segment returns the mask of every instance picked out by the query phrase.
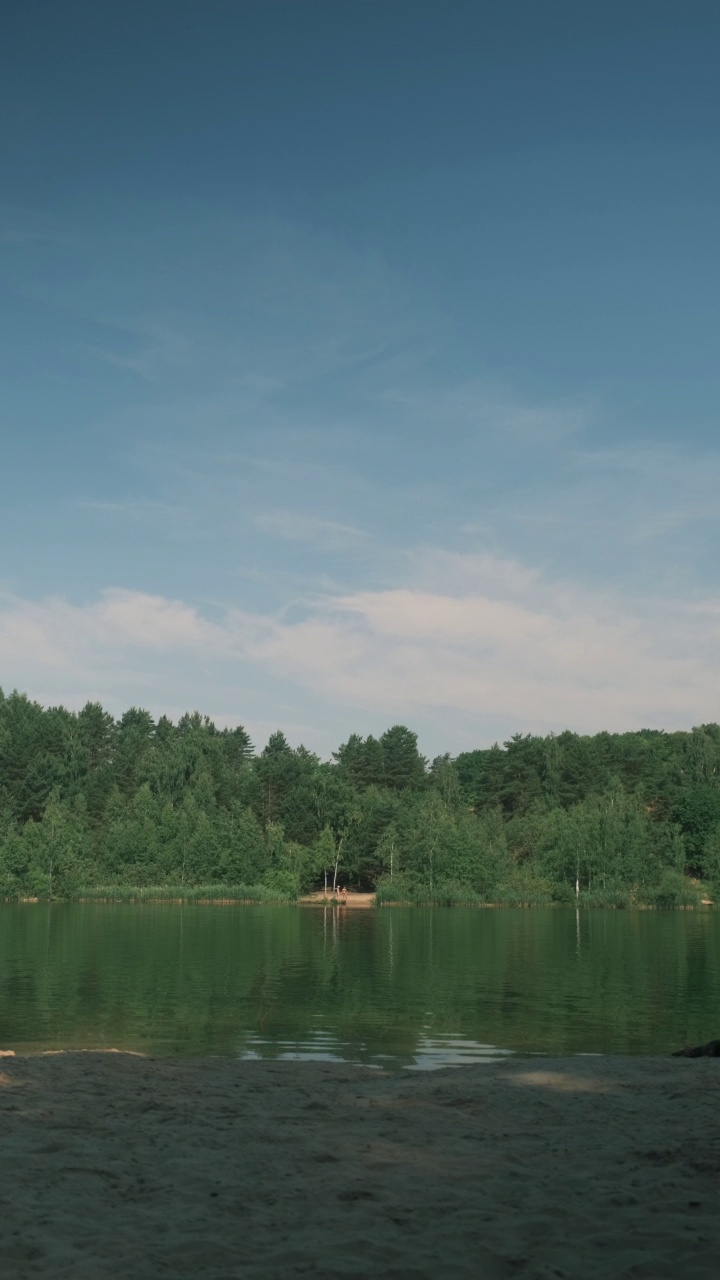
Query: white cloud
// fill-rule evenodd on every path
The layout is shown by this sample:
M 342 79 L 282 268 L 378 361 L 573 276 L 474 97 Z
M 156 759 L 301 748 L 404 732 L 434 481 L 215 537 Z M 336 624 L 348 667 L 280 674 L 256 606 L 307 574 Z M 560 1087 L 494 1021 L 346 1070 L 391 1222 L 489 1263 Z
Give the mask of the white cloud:
M 209 656 L 220 652 L 226 647 L 227 635 L 222 628 L 202 618 L 195 608 L 180 602 L 129 590 L 113 589 L 103 592 L 100 600 L 88 605 L 74 605 L 58 597 L 52 597 L 38 603 L 7 596 L 0 601 L 0 660 L 6 672 L 16 666 L 51 667 L 69 672 L 88 671 L 114 663 L 133 653 L 157 653 L 200 652 Z
M 644 613 L 634 613 L 562 587 L 546 589 L 544 600 L 513 601 L 486 594 L 461 595 L 405 589 L 357 593 L 326 602 L 317 615 L 295 624 L 260 623 L 247 648 L 256 660 L 310 684 L 318 693 L 360 706 L 386 709 L 388 716 L 412 720 L 412 713 L 432 708 L 451 726 L 454 713 L 473 714 L 539 731 L 569 727 L 587 731 L 687 724 L 720 715 L 720 682 L 713 651 L 720 634 L 716 621 L 711 638 L 707 613 L 691 623 L 689 610 L 674 616 L 661 602 L 648 602 Z
M 439 751 L 466 742 L 468 721 L 478 724 L 477 746 L 486 741 L 489 723 L 498 737 L 513 731 L 629 729 L 645 726 L 672 728 L 720 718 L 720 674 L 716 659 L 720 635 L 720 603 L 716 599 L 634 602 L 595 596 L 571 584 L 553 583 L 521 565 L 486 557 L 466 557 L 430 552 L 418 557 L 414 575 L 426 582 L 327 596 L 306 602 L 299 621 L 236 609 L 211 622 L 192 604 L 130 591 L 112 590 L 88 605 L 73 605 L 56 597 L 37 603 L 6 597 L 0 605 L 0 659 L 6 680 L 49 702 L 104 696 L 115 711 L 142 700 L 155 711 L 192 704 L 217 715 L 248 715 L 237 703 L 240 689 L 253 690 L 254 715 L 266 723 L 307 723 L 315 743 L 331 750 L 336 739 L 323 741 L 324 726 L 337 724 L 339 703 L 349 732 L 368 719 L 433 722 Z

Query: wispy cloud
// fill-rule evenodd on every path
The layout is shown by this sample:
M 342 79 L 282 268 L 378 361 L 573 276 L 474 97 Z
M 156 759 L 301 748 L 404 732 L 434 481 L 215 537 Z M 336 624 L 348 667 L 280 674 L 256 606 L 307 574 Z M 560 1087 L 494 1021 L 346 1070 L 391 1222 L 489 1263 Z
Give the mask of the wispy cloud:
M 95 344 L 87 347 L 87 354 L 96 359 L 132 374 L 146 381 L 151 382 L 185 366 L 190 359 L 198 359 L 198 353 L 194 351 L 195 341 L 194 334 L 183 330 L 181 317 L 148 315 L 136 319 L 98 318 L 106 340 L 104 345 Z M 115 338 L 114 346 L 107 341 L 111 336 Z
M 586 399 L 549 400 L 544 403 L 534 402 L 488 381 L 473 379 L 444 386 L 437 385 L 420 390 L 408 385 L 395 385 L 386 390 L 382 397 L 385 402 L 416 421 L 455 434 L 477 434 L 486 442 L 510 441 L 514 447 L 556 444 L 570 440 L 590 427 L 596 415 L 596 407 Z
M 76 509 L 101 515 L 116 516 L 132 519 L 154 518 L 160 516 L 181 514 L 184 510 L 180 505 L 156 500 L 127 498 L 115 500 L 95 499 L 79 499 L 72 504 Z
M 14 249 L 46 245 L 61 248 L 78 248 L 82 240 L 75 231 L 47 213 L 2 203 L 0 207 L 0 248 L 4 247 Z
M 255 518 L 256 526 L 272 536 L 294 542 L 311 544 L 326 550 L 348 550 L 364 546 L 369 542 L 369 535 L 364 531 L 353 526 L 314 517 L 291 511 L 271 511 L 258 514 Z

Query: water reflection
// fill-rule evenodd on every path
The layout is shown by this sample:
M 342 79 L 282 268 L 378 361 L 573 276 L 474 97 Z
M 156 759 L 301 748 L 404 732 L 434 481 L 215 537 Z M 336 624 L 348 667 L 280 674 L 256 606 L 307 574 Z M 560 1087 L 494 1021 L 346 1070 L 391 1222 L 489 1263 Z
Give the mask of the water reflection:
M 268 1039 L 251 1033 L 247 1035 L 238 1056 L 241 1060 L 256 1060 L 266 1058 L 288 1061 L 309 1061 L 343 1063 L 352 1062 L 343 1051 L 343 1047 L 330 1033 L 316 1032 L 304 1042 L 290 1041 L 279 1038 Z M 371 1063 L 364 1063 L 361 1065 L 378 1065 Z
M 0 905 L 0 1049 L 119 1048 L 159 1054 L 250 1056 L 353 1063 L 420 1070 L 494 1060 L 509 1053 L 665 1053 L 684 1044 L 703 1043 L 715 1037 L 720 994 L 720 913 L 547 910 L 374 910 L 350 912 L 296 908 L 144 905 Z
M 310 1061 L 349 1064 L 384 1070 L 403 1068 L 419 1071 L 430 1071 L 445 1067 L 458 1067 L 475 1063 L 495 1062 L 512 1055 L 515 1051 L 479 1043 L 467 1037 L 423 1034 L 419 1037 L 415 1053 L 404 1061 L 396 1054 L 374 1050 L 371 1046 L 361 1046 L 340 1040 L 330 1032 L 316 1031 L 303 1042 L 264 1037 L 250 1033 L 244 1039 L 238 1057 L 243 1060 L 270 1059 L 284 1061 Z
M 454 1036 L 438 1036 L 422 1035 L 419 1039 L 416 1055 L 410 1067 L 416 1070 L 431 1070 L 448 1066 L 456 1067 L 476 1063 L 496 1062 L 507 1056 L 512 1056 L 515 1051 L 477 1042 L 471 1039 Z

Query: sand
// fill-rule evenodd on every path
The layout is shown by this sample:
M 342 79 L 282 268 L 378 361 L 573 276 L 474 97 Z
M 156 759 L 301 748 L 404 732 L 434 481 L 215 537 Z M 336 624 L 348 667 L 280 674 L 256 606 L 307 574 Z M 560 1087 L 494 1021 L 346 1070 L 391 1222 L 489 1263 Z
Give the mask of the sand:
M 336 899 L 331 892 L 326 895 L 322 890 L 304 896 L 299 899 L 300 905 L 306 905 L 355 909 L 367 909 L 375 907 L 377 897 L 376 893 L 369 893 L 349 892 L 346 898 Z
M 1 1277 L 213 1277 L 397 1277 L 401 1280 L 454 1277 L 613 1277 L 715 1277 L 720 1271 L 720 1061 L 707 1059 L 533 1058 L 431 1073 L 384 1074 L 328 1064 L 163 1060 L 118 1054 L 72 1053 L 4 1059 L 0 1064 L 1 1202 L 0 1273 Z

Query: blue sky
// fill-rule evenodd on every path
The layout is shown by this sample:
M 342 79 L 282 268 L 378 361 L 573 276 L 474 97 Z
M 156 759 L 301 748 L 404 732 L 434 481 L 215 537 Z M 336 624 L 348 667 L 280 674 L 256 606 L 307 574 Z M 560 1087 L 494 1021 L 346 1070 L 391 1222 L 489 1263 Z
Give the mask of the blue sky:
M 3 502 L 0 506 L 0 685 L 74 707 L 97 697 L 116 713 L 135 703 L 175 716 L 195 706 L 225 724 L 244 723 L 260 746 L 276 726 L 325 755 L 351 732 L 376 732 L 399 719 L 417 729 L 425 752 L 457 751 L 522 732 L 683 726 L 720 718 L 718 532 L 720 515 L 719 334 L 718 9 L 706 4 L 483 4 L 461 0 L 232 0 L 42 5 L 29 0 L 7 18 L 0 60 L 0 357 Z

